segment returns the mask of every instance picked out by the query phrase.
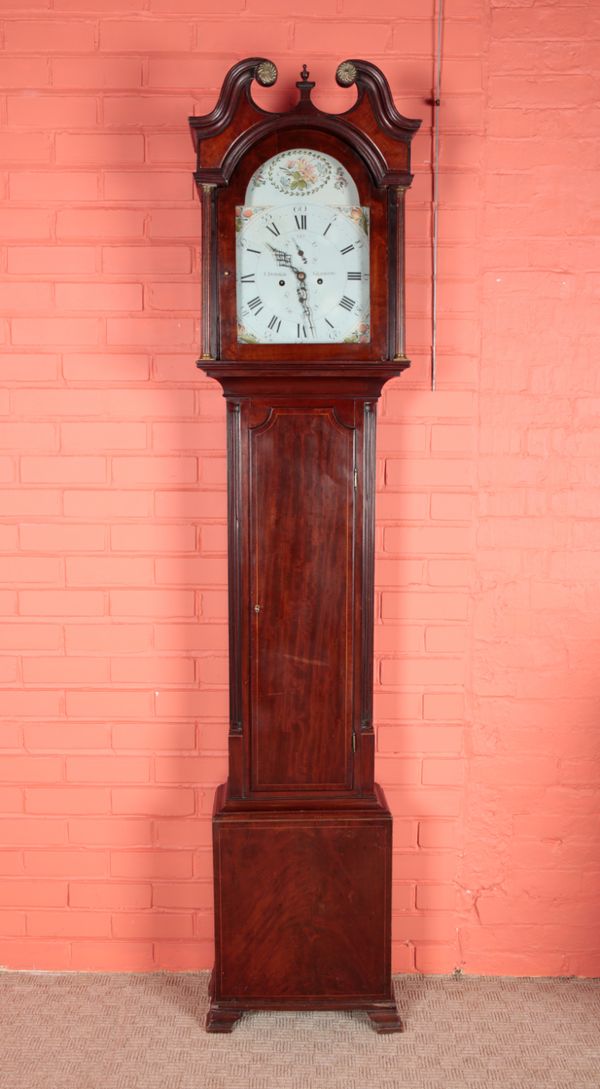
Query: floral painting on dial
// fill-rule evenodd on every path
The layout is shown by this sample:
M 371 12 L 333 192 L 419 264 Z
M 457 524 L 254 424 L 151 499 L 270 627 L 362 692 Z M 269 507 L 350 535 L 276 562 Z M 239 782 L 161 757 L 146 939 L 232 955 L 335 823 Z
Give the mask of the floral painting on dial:
M 315 164 L 310 162 L 305 159 L 289 159 L 281 169 L 282 177 L 288 180 L 290 191 L 301 190 L 303 191 L 314 188 L 319 179 L 318 169 Z
M 356 206 L 348 209 L 341 209 L 341 211 L 358 224 L 366 236 L 368 237 L 369 233 L 369 207 L 364 207 Z
M 329 180 L 331 173 L 331 168 L 327 159 L 319 154 L 307 150 L 299 155 L 285 153 L 274 158 L 269 165 L 269 181 L 281 192 L 306 194 L 315 192 L 322 188 Z
M 264 207 L 300 198 L 321 200 L 325 203 L 350 206 L 360 203 L 357 186 L 346 168 L 332 156 L 309 148 L 296 147 L 276 154 L 258 167 L 250 179 L 246 190 L 245 205 Z
M 366 322 L 361 322 L 354 331 L 344 338 L 344 343 L 368 343 L 370 340 L 370 333 L 369 324 Z

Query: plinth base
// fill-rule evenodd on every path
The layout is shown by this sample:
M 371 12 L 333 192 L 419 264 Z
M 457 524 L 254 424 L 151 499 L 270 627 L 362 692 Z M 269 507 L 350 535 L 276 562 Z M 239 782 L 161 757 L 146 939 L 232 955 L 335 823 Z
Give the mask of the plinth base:
M 378 1033 L 401 1031 L 402 1027 L 394 1001 L 391 980 L 391 816 L 381 792 L 361 806 L 320 809 L 233 809 L 228 807 L 221 787 L 216 798 L 213 825 L 215 876 L 215 919 L 216 961 L 211 983 L 211 1003 L 206 1026 L 209 1032 L 230 1032 L 245 1010 L 361 1010 L 367 1013 Z

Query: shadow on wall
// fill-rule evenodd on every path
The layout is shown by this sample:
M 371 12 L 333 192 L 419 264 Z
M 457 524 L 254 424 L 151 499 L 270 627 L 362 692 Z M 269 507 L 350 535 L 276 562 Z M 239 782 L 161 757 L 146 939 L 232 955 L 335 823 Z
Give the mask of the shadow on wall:
M 469 422 L 461 415 L 469 406 L 461 393 L 456 401 L 454 391 L 437 393 L 402 388 L 402 379 L 388 385 L 379 414 L 378 448 L 378 491 L 376 504 L 375 717 L 377 736 L 377 776 L 385 790 L 394 818 L 394 969 L 446 973 L 462 966 L 456 926 L 457 890 L 461 861 L 467 749 L 465 745 L 469 623 L 474 579 L 472 465 L 467 451 L 441 456 L 434 447 L 445 435 L 436 428 L 458 427 L 465 441 Z
M 597 817 L 597 789 L 600 761 L 597 726 L 600 710 L 592 641 L 596 622 L 592 618 L 589 595 L 573 588 L 566 590 L 561 624 L 555 624 L 556 586 L 527 579 L 487 590 L 478 606 L 478 630 L 483 633 L 475 642 L 473 660 L 476 689 L 470 739 L 469 784 L 466 799 L 465 861 L 462 870 L 462 941 L 467 970 L 539 975 L 596 975 L 600 966 L 600 944 L 597 921 L 600 827 Z

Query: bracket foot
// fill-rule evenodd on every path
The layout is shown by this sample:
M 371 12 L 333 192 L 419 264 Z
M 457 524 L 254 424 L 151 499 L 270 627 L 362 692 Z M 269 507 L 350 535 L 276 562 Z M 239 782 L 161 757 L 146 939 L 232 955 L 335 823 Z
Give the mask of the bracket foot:
M 401 1032 L 405 1029 L 399 1015 L 395 1003 L 390 1003 L 389 1007 L 380 1007 L 373 1009 L 367 1009 L 367 1013 L 377 1034 L 384 1034 L 397 1032 Z
M 213 1033 L 231 1033 L 236 1023 L 243 1015 L 243 1010 L 221 1007 L 217 1005 L 211 1005 L 206 1018 L 206 1031 Z

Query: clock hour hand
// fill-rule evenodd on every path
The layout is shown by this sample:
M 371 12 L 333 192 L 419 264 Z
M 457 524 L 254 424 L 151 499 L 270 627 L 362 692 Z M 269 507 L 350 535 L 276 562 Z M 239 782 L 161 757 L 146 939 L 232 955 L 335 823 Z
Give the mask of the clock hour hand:
M 306 274 L 301 270 L 297 269 L 292 263 L 292 257 L 288 254 L 275 248 L 269 244 L 267 244 L 274 254 L 278 264 L 282 267 L 289 268 L 297 276 L 299 280 L 304 280 Z
M 292 259 L 290 255 L 277 249 L 269 244 L 267 244 L 269 249 L 273 252 L 279 265 L 292 269 L 292 271 L 296 271 L 291 264 Z

